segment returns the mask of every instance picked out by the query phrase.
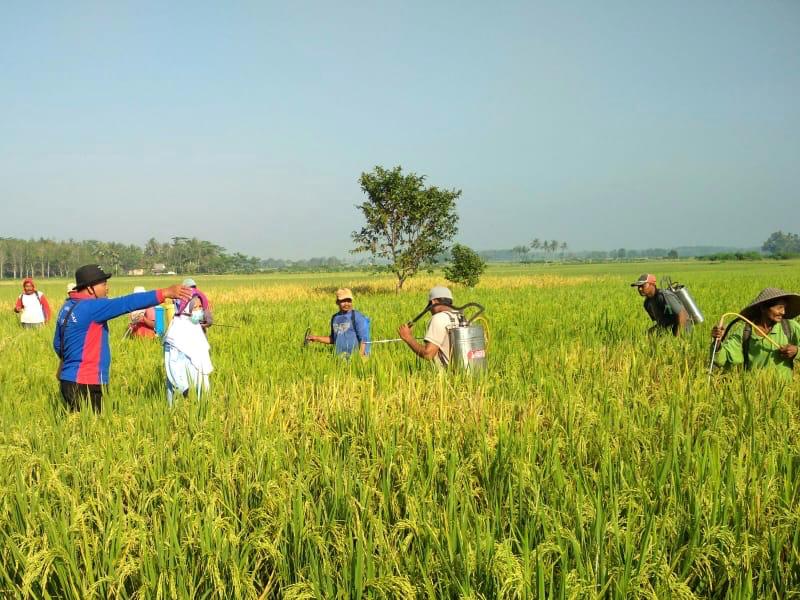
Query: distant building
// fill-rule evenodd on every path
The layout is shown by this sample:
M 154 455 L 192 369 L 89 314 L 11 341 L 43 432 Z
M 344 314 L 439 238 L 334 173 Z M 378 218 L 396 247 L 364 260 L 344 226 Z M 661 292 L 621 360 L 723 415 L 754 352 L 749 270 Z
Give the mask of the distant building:
M 127 275 L 132 276 L 143 276 L 144 274 L 144 269 L 140 268 L 135 268 L 137 269 L 132 269 L 127 271 Z
M 161 263 L 154 263 L 151 272 L 154 274 L 164 274 L 167 270 L 167 268 L 165 264 Z

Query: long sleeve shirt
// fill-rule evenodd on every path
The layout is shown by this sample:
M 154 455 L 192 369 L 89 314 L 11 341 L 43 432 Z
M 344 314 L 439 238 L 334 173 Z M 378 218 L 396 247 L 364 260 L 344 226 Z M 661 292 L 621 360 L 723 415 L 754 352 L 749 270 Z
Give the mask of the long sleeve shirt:
M 63 360 L 59 377 L 61 380 L 83 384 L 108 384 L 111 359 L 107 321 L 113 318 L 135 310 L 144 309 L 160 304 L 164 298 L 162 289 L 148 292 L 136 293 L 112 299 L 106 298 L 96 298 L 87 293 L 72 292 L 58 313 L 53 345 L 55 352 Z
M 782 357 L 775 346 L 753 329 L 749 342 L 748 353 L 750 368 L 755 369 L 765 367 L 773 367 L 777 369 L 783 374 L 791 378 L 794 360 Z M 715 365 L 720 366 L 744 364 L 742 328 L 738 328 L 729 335 L 717 351 L 714 361 Z M 793 340 L 787 338 L 780 323 L 776 323 L 767 336 L 781 347 L 791 343 L 797 344 L 797 340 L 800 340 L 800 323 L 793 320 L 788 321 Z

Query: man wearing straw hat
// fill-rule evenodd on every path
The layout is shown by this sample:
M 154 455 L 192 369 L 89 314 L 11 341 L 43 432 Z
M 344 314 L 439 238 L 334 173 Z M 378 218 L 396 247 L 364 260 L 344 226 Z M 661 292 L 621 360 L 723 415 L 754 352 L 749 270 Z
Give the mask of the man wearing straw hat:
M 631 287 L 637 287 L 639 295 L 645 298 L 644 303 L 644 308 L 655 324 L 648 330 L 649 335 L 661 331 L 671 330 L 674 336 L 678 336 L 682 331 L 691 332 L 692 323 L 686 310 L 674 293 L 668 290 L 659 290 L 656 284 L 656 278 L 654 274 L 643 273 L 635 282 L 631 283 Z
M 766 288 L 750 303 L 726 329 L 719 325 L 712 327 L 714 365 L 719 366 L 742 364 L 747 371 L 752 368 L 773 367 L 783 374 L 791 377 L 794 360 L 797 354 L 800 337 L 800 323 L 790 320 L 800 314 L 800 295 L 783 291 L 777 288 Z M 727 335 L 733 325 L 740 320 L 745 321 L 745 326 Z
M 306 337 L 306 341 L 334 345 L 336 354 L 348 356 L 355 352 L 363 356 L 369 355 L 370 325 L 368 317 L 353 308 L 353 292 L 347 288 L 341 288 L 336 291 L 335 296 L 339 311 L 331 317 L 330 326 L 330 332 L 328 336 L 322 336 L 310 335 Z

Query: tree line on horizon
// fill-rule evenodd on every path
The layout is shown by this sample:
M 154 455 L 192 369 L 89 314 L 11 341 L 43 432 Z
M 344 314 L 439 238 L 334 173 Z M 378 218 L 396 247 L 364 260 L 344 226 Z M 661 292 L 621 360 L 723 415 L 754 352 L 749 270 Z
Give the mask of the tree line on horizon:
M 228 253 L 222 246 L 206 240 L 176 236 L 168 242 L 159 242 L 151 237 L 144 246 L 94 240 L 58 240 L 43 238 L 26 240 L 12 237 L 0 237 L 0 279 L 29 277 L 50 278 L 70 278 L 77 267 L 84 264 L 98 263 L 114 275 L 133 273 L 147 275 L 167 273 L 186 274 L 241 274 L 278 270 L 342 270 L 353 266 L 336 257 L 317 257 L 301 260 L 276 259 L 272 258 L 263 259 L 238 253 Z
M 0 278 L 40 277 L 45 278 L 53 277 L 66 278 L 71 277 L 75 269 L 82 264 L 97 263 L 113 274 L 120 275 L 139 270 L 142 274 L 158 274 L 163 272 L 182 273 L 253 273 L 262 267 L 262 259 L 238 253 L 230 254 L 220 245 L 201 239 L 176 236 L 169 242 L 162 243 L 152 238 L 142 247 L 136 245 L 94 240 L 56 240 L 45 238 L 27 240 L 9 237 L 0 238 Z
M 220 245 L 193 237 L 173 236 L 170 242 L 160 242 L 151 237 L 144 246 L 92 240 L 21 239 L 0 236 L 0 278 L 43 277 L 69 277 L 80 264 L 98 263 L 115 275 L 131 273 L 142 274 L 176 273 L 209 274 L 248 273 L 276 270 L 341 270 L 367 266 L 392 272 L 398 277 L 398 289 L 421 268 L 429 268 L 455 258 L 448 244 L 458 231 L 455 202 L 462 192 L 424 186 L 425 176 L 403 174 L 400 166 L 389 171 L 378 166 L 372 173 L 362 173 L 362 189 L 369 199 L 358 207 L 366 218 L 366 225 L 351 235 L 357 246 L 352 253 L 368 252 L 373 256 L 371 262 L 352 264 L 335 257 L 321 257 L 304 260 L 264 259 L 239 253 L 230 254 Z M 563 241 L 534 239 L 530 244 L 519 245 L 507 250 L 493 250 L 477 253 L 465 246 L 456 243 L 461 264 L 469 264 L 470 277 L 485 267 L 485 261 L 527 260 L 530 253 L 545 259 L 565 258 L 569 245 Z M 620 249 L 571 253 L 570 258 L 595 261 L 640 258 L 680 258 L 677 249 L 654 248 L 639 250 Z M 762 252 L 778 258 L 800 256 L 800 235 L 778 231 L 771 234 L 761 247 Z M 714 260 L 758 259 L 763 255 L 756 251 L 743 252 L 718 252 L 694 256 Z

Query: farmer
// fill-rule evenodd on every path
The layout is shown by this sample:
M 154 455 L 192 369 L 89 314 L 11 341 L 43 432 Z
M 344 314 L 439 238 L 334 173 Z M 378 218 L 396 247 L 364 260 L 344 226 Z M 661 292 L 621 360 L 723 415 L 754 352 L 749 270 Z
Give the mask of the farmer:
M 773 367 L 790 379 L 800 340 L 800 323 L 790 320 L 800 314 L 800 295 L 775 288 L 766 288 L 746 307 L 740 312 L 741 316 L 753 322 L 758 329 L 747 323 L 726 337 L 724 328 L 717 326 L 712 327 L 712 351 L 716 350 L 714 365 L 721 366 L 742 364 L 747 371 L 752 368 Z M 773 340 L 776 344 L 769 343 L 768 339 Z
M 130 312 L 130 321 L 129 328 L 130 336 L 142 338 L 156 338 L 155 327 L 155 307 L 150 307 L 143 310 L 138 310 Z M 143 293 L 147 290 L 142 286 L 135 286 L 133 292 L 136 293 Z
M 644 273 L 635 282 L 631 283 L 631 287 L 637 287 L 639 295 L 645 298 L 644 303 L 644 309 L 655 324 L 648 330 L 648 334 L 671 330 L 674 336 L 678 336 L 684 331 L 691 333 L 692 324 L 687 311 L 672 291 L 668 290 L 659 290 L 656 284 L 656 275 Z
M 453 309 L 453 298 L 452 293 L 446 286 L 435 286 L 429 292 L 428 308 L 432 315 L 423 340 L 424 345 L 415 339 L 409 324 L 403 324 L 398 329 L 398 334 L 414 353 L 424 359 L 433 361 L 437 366 L 444 367 L 449 365 L 451 352 L 449 330 L 459 324 L 457 313 Z
M 51 314 L 51 309 L 43 293 L 36 290 L 35 284 L 31 278 L 27 278 L 23 280 L 23 292 L 18 298 L 15 304 L 14 311 L 20 313 L 20 323 L 23 328 L 37 328 L 42 326 L 49 321 Z
M 349 356 L 357 350 L 361 356 L 369 356 L 370 321 L 368 317 L 353 308 L 353 295 L 351 290 L 347 288 L 340 288 L 335 293 L 336 303 L 339 309 L 330 319 L 330 334 L 326 336 L 308 335 L 307 341 L 334 345 L 335 353 L 342 355 Z
M 196 282 L 190 277 L 182 282 L 190 291 L 190 296 L 175 301 L 175 314 L 164 337 L 167 401 L 170 407 L 174 402 L 175 391 L 187 398 L 190 388 L 194 388 L 198 397 L 209 388 L 209 375 L 213 370 L 210 355 L 210 349 L 205 330 L 213 324 L 213 317 L 211 307 L 205 294 L 197 288 Z
M 165 298 L 190 298 L 191 290 L 179 285 L 142 293 L 137 293 L 113 299 L 108 298 L 108 280 L 111 276 L 96 265 L 84 265 L 75 272 L 76 287 L 59 311 L 53 344 L 55 352 L 61 360 L 57 374 L 63 399 L 70 410 L 80 410 L 81 401 L 90 400 L 94 412 L 100 412 L 103 391 L 102 386 L 108 384 L 111 358 L 108 337 L 108 320 L 131 311 L 157 305 Z

